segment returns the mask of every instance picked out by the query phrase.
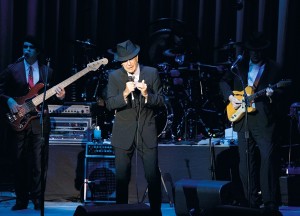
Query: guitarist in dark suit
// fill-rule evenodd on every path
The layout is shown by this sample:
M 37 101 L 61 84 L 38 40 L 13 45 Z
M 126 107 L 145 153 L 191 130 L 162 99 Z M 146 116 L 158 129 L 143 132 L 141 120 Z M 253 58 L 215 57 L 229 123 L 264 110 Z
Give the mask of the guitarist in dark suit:
M 220 81 L 220 88 L 225 99 L 234 110 L 237 110 L 243 106 L 243 101 L 246 97 L 239 98 L 234 95 L 233 90 L 242 92 L 243 97 L 246 86 L 251 87 L 256 92 L 265 89 L 262 95 L 253 101 L 248 101 L 249 105 L 256 111 L 249 112 L 239 120 L 233 122 L 233 130 L 238 133 L 239 159 L 239 171 L 246 198 L 245 205 L 254 208 L 259 208 L 262 203 L 259 194 L 261 190 L 263 204 L 265 210 L 269 211 L 277 210 L 279 205 L 278 195 L 279 197 L 279 165 L 278 163 L 279 159 L 276 152 L 276 116 L 279 112 L 278 107 L 282 91 L 278 89 L 269 88 L 269 86 L 279 82 L 282 78 L 282 70 L 274 61 L 266 57 L 266 52 L 271 42 L 266 39 L 263 33 L 259 32 L 255 32 L 250 36 L 249 40 L 244 43 L 245 51 L 243 58 L 236 61 Z M 259 159 L 256 155 L 256 147 L 259 151 Z M 249 145 L 249 154 L 246 152 Z M 249 168 L 247 159 L 249 155 Z M 250 191 L 247 190 L 249 185 Z M 248 179 L 248 172 L 249 174 L 249 182 Z M 245 131 L 249 132 L 249 135 Z
M 50 119 L 47 110 L 47 106 L 44 107 L 43 133 L 44 137 L 42 137 L 42 128 L 40 122 L 38 107 L 35 112 L 27 113 L 32 116 L 23 129 L 16 131 L 11 128 L 11 135 L 9 142 L 14 144 L 16 156 L 15 183 L 16 203 L 11 210 L 21 210 L 27 208 L 30 198 L 34 205 L 34 209 L 39 210 L 41 207 L 42 190 L 44 191 L 46 186 L 42 189 L 41 176 L 44 176 L 46 181 L 46 175 L 48 159 L 48 150 L 50 126 Z M 10 65 L 1 73 L 0 84 L 0 99 L 1 107 L 7 107 L 7 113 L 20 117 L 23 117 L 26 112 L 26 108 L 19 103 L 18 98 L 25 97 L 32 99 L 36 95 L 31 93 L 39 83 L 45 83 L 46 80 L 51 81 L 52 69 L 41 63 L 38 58 L 41 51 L 40 45 L 37 39 L 33 36 L 26 36 L 23 42 L 23 56 L 14 63 Z M 62 100 L 65 96 L 64 88 L 56 87 L 55 91 L 57 98 Z M 39 94 L 43 92 L 44 88 L 40 88 Z M 45 157 L 42 162 L 42 155 Z M 44 174 L 41 173 L 44 169 Z
M 117 203 L 128 203 L 128 189 L 131 173 L 131 160 L 135 151 L 137 151 L 143 162 L 145 175 L 148 185 L 148 193 L 152 215 L 157 216 L 161 216 L 161 177 L 158 165 L 158 146 L 156 124 L 154 112 L 154 108 L 164 105 L 164 100 L 160 78 L 157 69 L 139 64 L 138 61 L 138 55 L 140 47 L 129 40 L 117 45 L 117 52 L 114 58 L 121 63 L 122 67 L 110 73 L 107 88 L 107 98 L 106 102 L 108 110 L 115 110 L 115 118 L 112 132 L 111 143 L 114 147 L 115 153 L 116 177 L 116 197 Z

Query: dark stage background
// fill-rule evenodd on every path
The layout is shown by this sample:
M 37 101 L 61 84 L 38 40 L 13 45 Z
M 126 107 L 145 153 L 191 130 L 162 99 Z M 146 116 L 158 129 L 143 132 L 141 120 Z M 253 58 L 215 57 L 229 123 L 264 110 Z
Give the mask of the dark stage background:
M 203 127 L 201 120 L 209 127 L 221 130 L 229 126 L 224 113 L 225 102 L 221 98 L 217 88 L 217 82 L 221 72 L 216 70 L 216 66 L 224 65 L 225 70 L 242 50 L 235 42 L 243 42 L 252 31 L 263 30 L 272 42 L 269 55 L 284 67 L 286 78 L 291 78 L 293 82 L 292 88 L 288 90 L 282 105 L 282 112 L 280 116 L 281 125 L 280 138 L 279 142 L 283 145 L 298 142 L 298 131 L 294 129 L 292 142 L 290 139 L 290 124 L 289 109 L 292 103 L 299 101 L 299 86 L 300 55 L 296 55 L 300 49 L 299 20 L 300 0 L 192 0 L 188 1 L 180 0 L 121 0 L 25 0 L 21 1 L 7 0 L 0 0 L 0 70 L 2 71 L 8 64 L 13 62 L 22 55 L 22 38 L 27 34 L 35 34 L 41 38 L 44 58 L 51 58 L 51 66 L 55 71 L 55 81 L 59 83 L 85 67 L 87 63 L 94 61 L 99 57 L 105 57 L 109 59 L 109 64 L 97 72 L 91 72 L 66 89 L 68 101 L 76 102 L 97 102 L 101 105 L 102 94 L 106 84 L 108 72 L 119 66 L 113 59 L 114 48 L 117 43 L 130 39 L 141 46 L 140 62 L 159 68 L 164 85 L 164 90 L 170 101 L 171 109 L 175 117 L 171 131 L 175 133 L 179 130 L 178 136 L 182 137 L 182 110 L 187 111 L 189 119 L 197 119 L 197 123 L 190 122 L 189 126 L 194 130 Z M 13 173 L 11 167 L 12 162 L 9 136 L 1 119 L 0 124 L 0 181 L 1 185 L 9 184 Z M 98 112 L 100 120 L 107 117 L 103 107 Z M 197 132 L 189 131 L 189 136 L 197 136 Z

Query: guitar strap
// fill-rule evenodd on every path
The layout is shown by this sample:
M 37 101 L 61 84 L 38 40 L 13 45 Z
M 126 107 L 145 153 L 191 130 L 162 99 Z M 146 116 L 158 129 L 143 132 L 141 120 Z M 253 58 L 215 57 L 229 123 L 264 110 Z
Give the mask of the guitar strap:
M 263 64 L 259 69 L 259 70 L 256 77 L 254 82 L 253 85 L 254 90 L 257 88 L 259 81 L 264 70 L 265 65 Z

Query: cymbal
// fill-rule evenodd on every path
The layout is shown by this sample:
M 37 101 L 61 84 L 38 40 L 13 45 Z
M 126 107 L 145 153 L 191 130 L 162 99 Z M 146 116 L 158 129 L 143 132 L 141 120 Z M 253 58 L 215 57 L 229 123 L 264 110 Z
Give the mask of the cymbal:
M 83 47 L 87 48 L 91 48 L 96 47 L 96 45 L 91 43 L 90 39 L 85 40 L 87 41 L 76 40 L 75 42 Z
M 237 42 L 231 41 L 227 43 L 222 45 L 223 46 L 217 47 L 215 48 L 222 51 L 224 51 L 231 50 L 237 47 L 237 46 L 241 46 L 242 44 L 242 42 Z
M 179 55 L 184 55 L 184 51 L 181 49 L 168 49 L 164 51 L 163 54 L 164 55 L 168 57 L 175 57 Z
M 111 48 L 106 50 L 108 51 L 107 52 L 112 55 L 115 55 L 116 54 L 116 50 Z

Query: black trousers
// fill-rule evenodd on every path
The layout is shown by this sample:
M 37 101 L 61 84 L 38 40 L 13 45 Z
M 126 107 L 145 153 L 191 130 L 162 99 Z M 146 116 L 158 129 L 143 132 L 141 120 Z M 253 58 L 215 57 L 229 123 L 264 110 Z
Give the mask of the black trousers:
M 253 126 L 249 128 L 249 138 L 247 143 L 244 132 L 238 132 L 239 153 L 240 159 L 239 167 L 239 171 L 245 194 L 246 198 L 250 201 L 251 206 L 257 206 L 258 196 L 259 189 L 261 190 L 263 202 L 265 203 L 270 202 L 278 203 L 279 175 L 279 160 L 278 155 L 276 151 L 276 146 L 273 139 L 273 135 L 272 130 L 263 131 L 257 127 Z M 249 154 L 247 154 L 247 149 L 249 146 Z M 249 155 L 249 168 L 247 159 Z M 250 193 L 248 190 L 248 183 L 249 187 Z
M 158 161 L 158 148 L 148 148 L 141 145 L 137 147 L 134 145 L 128 150 L 121 149 L 119 148 L 115 148 L 115 155 L 116 177 L 116 202 L 119 204 L 128 204 L 128 188 L 130 180 L 131 172 L 131 164 L 134 151 L 137 150 L 139 155 L 142 160 L 145 174 L 145 178 L 148 184 L 148 195 L 151 209 L 159 214 L 161 207 L 161 175 L 159 170 Z
M 13 134 L 13 138 L 15 145 L 15 188 L 17 203 L 23 205 L 27 205 L 30 199 L 39 199 L 41 195 L 42 190 L 45 191 L 46 180 L 46 176 L 48 164 L 49 140 L 49 133 L 44 134 L 44 139 L 42 138 L 41 133 L 33 133 L 32 127 L 30 123 L 28 128 L 20 132 L 16 132 Z M 44 181 L 42 185 L 41 178 L 42 175 Z

